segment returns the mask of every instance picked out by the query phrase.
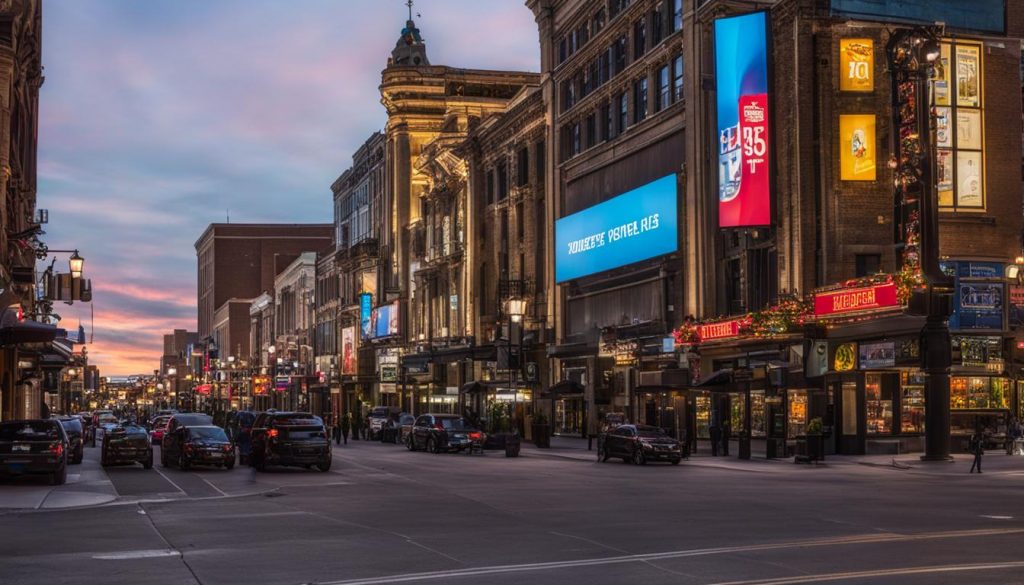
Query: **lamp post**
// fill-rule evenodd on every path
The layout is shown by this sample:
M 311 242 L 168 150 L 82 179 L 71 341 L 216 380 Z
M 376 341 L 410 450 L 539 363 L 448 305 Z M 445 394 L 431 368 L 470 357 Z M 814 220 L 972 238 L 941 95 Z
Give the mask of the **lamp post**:
M 518 390 L 514 389 L 512 384 L 513 380 L 512 357 L 512 329 L 515 324 L 518 331 L 517 346 L 518 351 L 516 365 L 517 378 L 522 366 L 522 320 L 526 313 L 527 301 L 523 298 L 513 297 L 506 300 L 505 307 L 505 311 L 509 319 L 508 343 L 509 389 L 512 393 L 513 403 L 513 414 L 518 402 Z
M 939 229 L 934 146 L 936 137 L 932 110 L 930 84 L 940 57 L 939 30 L 927 26 L 896 31 L 890 39 L 887 49 L 893 72 L 893 111 L 898 131 L 893 133 L 899 147 L 895 165 L 897 202 L 904 213 L 899 219 L 897 244 L 903 247 L 903 267 L 920 271 L 925 288 L 914 292 L 909 302 L 910 313 L 925 316 L 926 322 L 920 333 L 922 368 L 927 374 L 926 390 L 925 461 L 944 461 L 950 459 L 950 396 L 949 373 L 952 364 L 951 341 L 948 320 L 951 313 L 952 282 L 939 265 Z M 906 115 L 901 106 L 912 101 L 915 109 Z M 911 218 L 916 206 L 919 228 Z

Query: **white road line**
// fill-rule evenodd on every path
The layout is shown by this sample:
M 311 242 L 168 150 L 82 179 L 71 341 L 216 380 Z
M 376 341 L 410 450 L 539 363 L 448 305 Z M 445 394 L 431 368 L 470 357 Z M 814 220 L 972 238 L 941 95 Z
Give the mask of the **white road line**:
M 321 585 L 378 585 L 393 583 L 472 577 L 485 575 L 545 571 L 570 568 L 656 561 L 681 558 L 718 555 L 724 554 L 797 548 L 805 548 L 905 541 L 963 538 L 993 535 L 1024 534 L 1024 528 L 1016 529 L 1004 529 L 953 531 L 931 533 L 903 534 L 890 533 L 882 534 L 865 534 L 827 539 L 802 540 L 774 543 L 650 553 L 597 558 L 522 564 L 488 566 L 441 571 L 401 574 L 371 578 L 322 582 Z
M 711 585 L 786 585 L 857 579 L 892 576 L 979 571 L 989 571 L 1024 567 L 1024 562 L 1004 562 L 1000 563 L 968 564 L 901 568 L 893 569 L 885 569 L 866 571 L 796 576 L 790 577 L 760 580 L 736 581 L 717 583 Z
M 151 558 L 170 557 L 180 556 L 181 553 L 175 550 L 165 549 L 156 549 L 154 550 L 147 550 L 125 551 L 117 553 L 112 553 L 93 555 L 92 558 L 99 560 L 127 560 Z
M 151 468 L 154 470 L 169 483 L 177 489 L 181 494 L 188 495 L 186 491 L 179 486 L 166 475 L 155 465 Z
M 205 478 L 195 473 L 192 474 L 195 475 L 223 496 L 228 496 L 228 494 L 220 489 L 212 483 Z
M 980 515 L 980 517 L 985 518 L 999 520 L 1012 520 L 1015 516 L 1003 515 Z

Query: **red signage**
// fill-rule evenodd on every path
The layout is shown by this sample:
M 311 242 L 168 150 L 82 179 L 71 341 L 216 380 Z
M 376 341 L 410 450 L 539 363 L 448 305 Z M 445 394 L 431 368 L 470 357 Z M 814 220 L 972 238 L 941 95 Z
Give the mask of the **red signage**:
M 209 395 L 212 390 L 212 384 L 202 384 L 195 387 L 195 392 L 202 395 Z
M 719 322 L 703 324 L 697 327 L 697 333 L 701 342 L 735 337 L 739 336 L 740 325 L 738 320 L 731 320 Z
M 1019 306 L 1024 306 L 1024 286 L 1012 285 L 1010 288 L 1010 301 L 1012 305 Z
M 872 286 L 839 290 L 815 294 L 814 301 L 814 311 L 815 317 L 838 315 L 895 307 L 899 305 L 896 283 L 886 283 Z

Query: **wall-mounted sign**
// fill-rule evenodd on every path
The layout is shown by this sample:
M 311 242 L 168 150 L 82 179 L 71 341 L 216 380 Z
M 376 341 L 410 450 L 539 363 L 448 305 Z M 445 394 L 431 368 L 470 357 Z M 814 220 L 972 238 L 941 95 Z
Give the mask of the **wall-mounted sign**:
M 875 114 L 858 114 L 854 115 L 839 115 L 839 125 L 841 180 L 846 181 L 876 181 L 876 141 L 875 136 L 876 118 Z
M 874 70 L 873 39 L 840 39 L 839 44 L 840 68 L 840 91 L 869 92 L 874 91 Z
M 840 372 L 851 371 L 856 367 L 857 351 L 855 343 L 845 343 L 839 345 L 836 350 L 833 367 L 835 371 Z
M 380 369 L 380 382 L 396 382 L 398 377 L 397 372 L 398 368 L 397 364 L 381 364 Z
M 371 338 L 379 338 L 397 335 L 399 331 L 399 301 L 394 301 L 393 303 L 374 308 L 371 314 Z
M 895 342 L 880 342 L 878 343 L 862 343 L 859 347 L 859 365 L 860 369 L 873 369 L 891 367 L 895 366 L 896 357 Z
M 945 273 L 955 277 L 953 299 L 953 312 L 949 319 L 949 327 L 953 330 L 1004 330 L 1004 315 L 1008 310 L 1006 285 L 1003 281 L 1005 266 L 998 262 L 966 261 L 947 261 L 940 264 Z
M 341 373 L 350 375 L 355 374 L 357 370 L 356 365 L 355 327 L 346 327 L 341 330 L 341 337 L 342 345 L 341 350 L 342 364 Z
M 832 316 L 848 314 L 872 310 L 896 307 L 899 305 L 896 283 L 886 283 L 872 286 L 838 290 L 819 293 L 814 294 L 814 317 Z
M 715 20 L 715 48 L 717 107 L 717 123 L 719 134 L 719 227 L 726 228 L 770 225 L 771 221 L 771 155 L 769 93 L 767 69 L 767 13 L 762 11 Z
M 558 220 L 555 224 L 556 254 L 556 280 L 561 283 L 676 251 L 678 247 L 677 218 L 677 181 L 675 175 L 669 175 L 609 200 Z
M 701 342 L 735 337 L 739 336 L 739 332 L 740 328 L 738 319 L 726 321 L 704 324 L 697 326 L 697 333 Z
M 372 295 L 369 293 L 362 293 L 359 295 L 360 317 L 360 326 L 362 339 L 366 339 L 372 337 L 373 332 L 371 324 L 372 318 Z

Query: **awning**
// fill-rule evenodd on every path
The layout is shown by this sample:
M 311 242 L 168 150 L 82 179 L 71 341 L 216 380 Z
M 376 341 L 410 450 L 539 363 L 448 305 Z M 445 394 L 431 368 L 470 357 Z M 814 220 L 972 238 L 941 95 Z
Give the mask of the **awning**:
M 478 381 L 472 381 L 461 386 L 459 392 L 461 394 L 470 394 L 486 392 L 488 386 Z
M 66 337 L 66 331 L 53 325 L 26 320 L 14 323 L 0 327 L 0 346 L 7 346 L 25 343 L 46 343 L 51 342 L 58 337 Z
M 550 358 L 568 358 L 577 357 L 596 356 L 598 352 L 597 346 L 586 342 L 577 342 L 555 345 L 551 345 L 547 346 L 547 356 Z
M 585 390 L 581 384 L 572 380 L 564 380 L 554 384 L 542 393 L 549 396 L 556 396 L 578 394 L 583 394 Z

